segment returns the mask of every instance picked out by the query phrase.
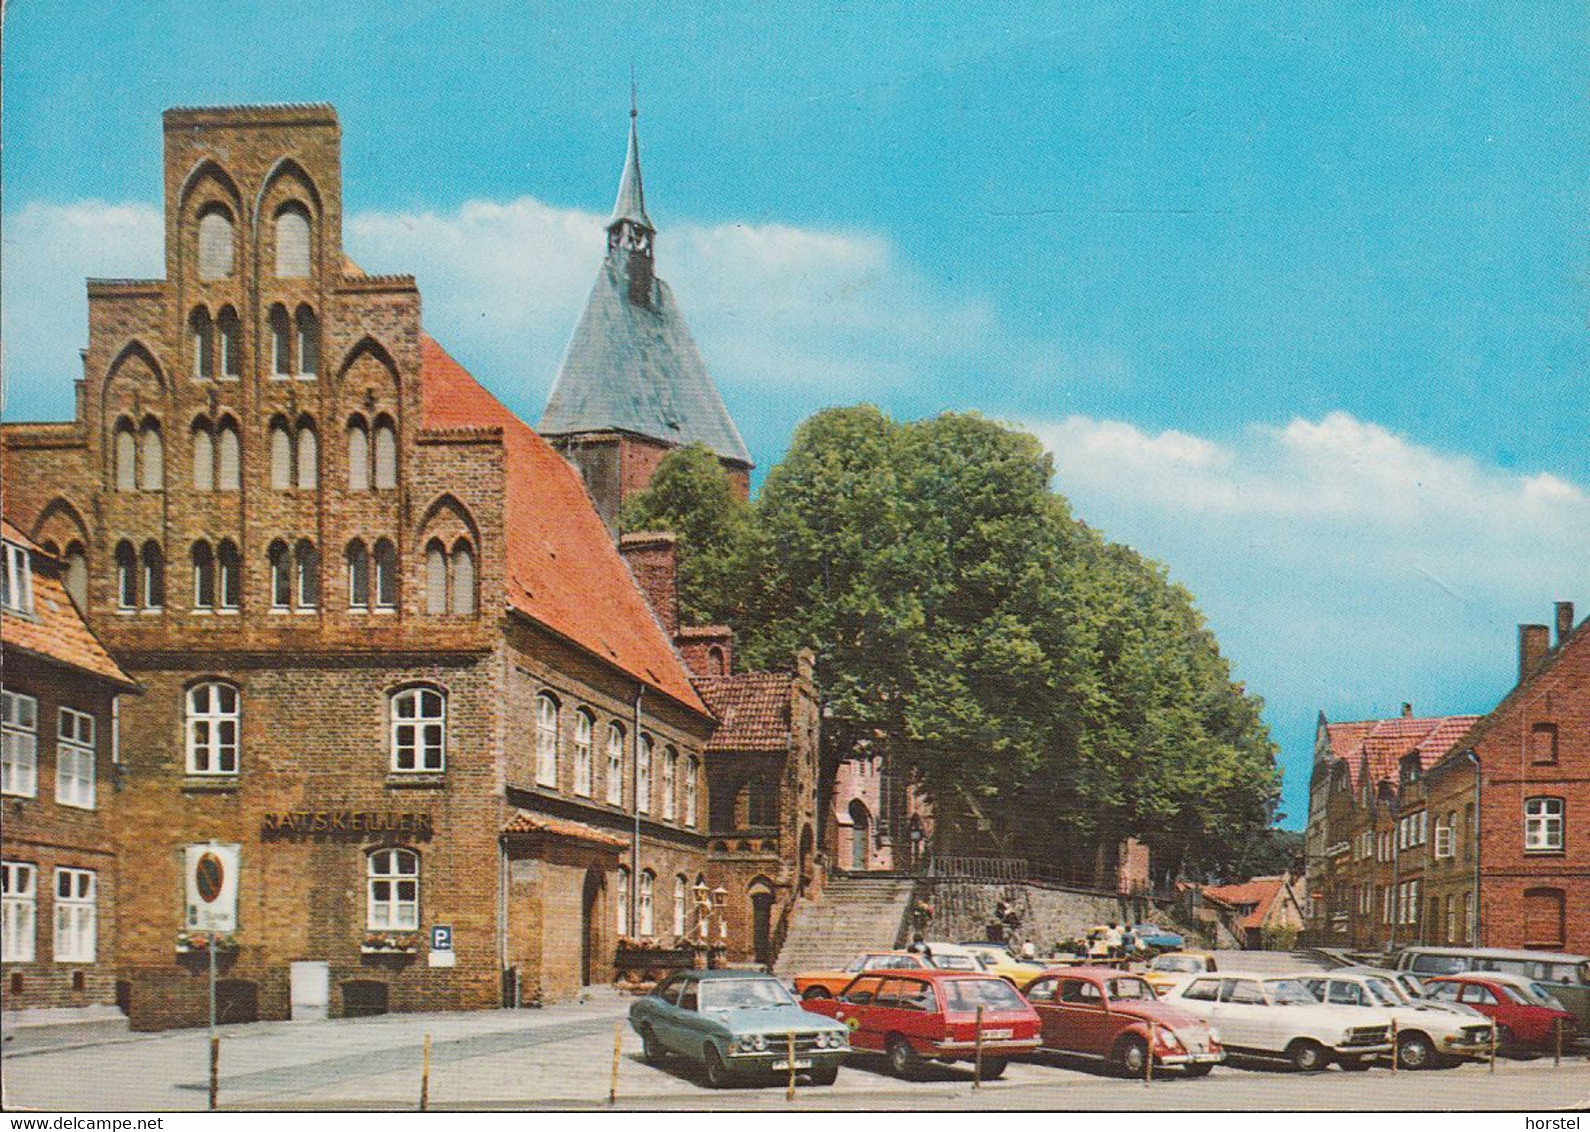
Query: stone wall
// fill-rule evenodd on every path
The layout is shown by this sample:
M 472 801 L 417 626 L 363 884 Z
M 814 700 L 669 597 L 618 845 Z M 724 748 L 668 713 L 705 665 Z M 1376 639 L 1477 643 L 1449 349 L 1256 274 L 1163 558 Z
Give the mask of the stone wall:
M 1001 900 L 1010 908 L 1006 937 L 1018 945 L 1030 941 L 1041 954 L 1058 942 L 1081 936 L 1092 926 L 1136 918 L 1139 911 L 1150 917 L 1159 914 L 1145 901 L 1141 909 L 1133 909 L 1132 902 L 1105 894 L 1063 889 L 1031 882 L 1010 884 L 925 878 L 917 882 L 916 899 L 931 906 L 934 914 L 922 932 L 927 940 L 955 942 L 988 938 Z

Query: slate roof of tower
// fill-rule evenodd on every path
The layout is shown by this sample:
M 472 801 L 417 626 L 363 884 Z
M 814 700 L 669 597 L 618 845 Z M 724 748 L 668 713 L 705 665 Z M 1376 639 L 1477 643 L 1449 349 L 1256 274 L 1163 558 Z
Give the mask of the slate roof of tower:
M 425 427 L 438 429 L 485 428 L 501 429 L 505 466 L 506 604 L 702 715 L 710 715 L 595 510 L 577 472 L 539 436 L 494 397 L 432 338 L 422 337 L 422 402 Z

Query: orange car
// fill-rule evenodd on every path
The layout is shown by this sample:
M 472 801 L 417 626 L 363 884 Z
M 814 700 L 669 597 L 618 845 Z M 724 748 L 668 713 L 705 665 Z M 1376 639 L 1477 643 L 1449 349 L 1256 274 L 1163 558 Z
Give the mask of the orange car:
M 931 964 L 922 954 L 904 951 L 864 951 L 842 970 L 826 970 L 802 973 L 795 976 L 794 983 L 797 994 L 804 999 L 833 998 L 861 972 L 879 970 L 914 970 L 933 969 Z

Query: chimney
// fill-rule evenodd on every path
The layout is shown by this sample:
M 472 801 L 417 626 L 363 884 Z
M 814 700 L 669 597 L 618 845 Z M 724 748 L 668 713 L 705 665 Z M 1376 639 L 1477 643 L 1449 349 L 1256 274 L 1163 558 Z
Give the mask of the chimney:
M 677 540 L 674 534 L 666 532 L 638 532 L 621 535 L 619 548 L 646 599 L 670 639 L 677 635 L 679 624 L 677 593 Z
M 1536 624 L 1524 624 L 1519 626 L 1518 675 L 1519 683 L 1523 683 L 1535 670 L 1544 659 L 1550 650 L 1550 631 L 1546 625 Z
M 1574 606 L 1572 602 L 1559 601 L 1555 605 L 1556 645 L 1559 649 L 1574 629 Z
M 1401 713 L 1403 718 L 1412 718 L 1413 714 L 1413 708 L 1411 703 L 1407 702 L 1403 702 L 1401 706 Z

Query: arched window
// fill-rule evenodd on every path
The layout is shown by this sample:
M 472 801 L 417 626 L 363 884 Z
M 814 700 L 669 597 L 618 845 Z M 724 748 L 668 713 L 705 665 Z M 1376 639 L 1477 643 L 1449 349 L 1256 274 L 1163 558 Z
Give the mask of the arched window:
M 686 913 L 688 882 L 686 877 L 682 874 L 676 876 L 674 884 L 672 918 L 672 931 L 675 937 L 683 937 L 686 932 Z
M 351 610 L 366 611 L 370 605 L 370 565 L 368 552 L 364 542 L 356 539 L 349 544 L 345 553 L 348 594 L 348 605 Z
M 295 318 L 298 346 L 298 376 L 302 378 L 314 378 L 318 371 L 319 345 L 319 323 L 312 310 L 305 304 L 298 308 Z
M 290 553 L 287 545 L 284 541 L 278 540 L 271 544 L 268 553 L 269 558 L 271 605 L 273 610 L 286 610 L 291 607 L 292 585 Z
M 637 778 L 635 808 L 638 812 L 649 813 L 651 809 L 652 777 L 651 773 L 654 742 L 649 735 L 641 734 L 637 760 Z
M 242 371 L 242 326 L 237 314 L 231 307 L 223 307 L 217 319 L 220 340 L 221 370 L 223 376 L 229 378 L 240 378 Z
M 574 751 L 574 792 L 581 797 L 590 797 L 592 792 L 592 738 L 594 727 L 594 720 L 591 714 L 584 709 L 576 711 L 573 743 Z
M 153 417 L 145 419 L 140 431 L 139 446 L 140 486 L 147 491 L 163 491 L 163 444 L 159 424 Z
M 282 206 L 277 212 L 275 222 L 275 275 L 279 278 L 302 278 L 310 275 L 310 223 L 307 210 L 296 201 Z
M 208 611 L 214 608 L 216 595 L 214 553 L 209 543 L 202 541 L 194 542 L 191 552 L 193 571 L 193 602 L 195 609 Z
M 230 418 L 224 418 L 216 432 L 216 488 L 222 491 L 236 491 L 240 489 L 240 444 L 237 424 Z
M 455 543 L 451 560 L 451 607 L 454 614 L 471 615 L 475 612 L 476 573 L 474 552 L 467 540 L 460 539 Z
M 374 554 L 374 591 L 375 607 L 379 610 L 392 610 L 396 608 L 398 599 L 397 591 L 398 579 L 397 557 L 394 545 L 390 540 L 382 539 L 376 543 Z
M 308 539 L 301 539 L 296 546 L 294 555 L 297 586 L 297 605 L 300 610 L 312 610 L 318 606 L 319 588 L 319 564 L 318 555 L 313 544 Z
M 662 817 L 666 820 L 674 820 L 677 816 L 678 758 L 677 750 L 669 744 L 663 752 L 662 765 Z
M 407 931 L 416 930 L 419 925 L 419 891 L 420 867 L 418 854 L 412 850 L 402 848 L 377 849 L 368 855 L 367 928 L 371 930 L 390 930 Z
M 198 227 L 198 275 L 201 280 L 217 280 L 229 277 L 233 274 L 234 254 L 234 239 L 232 219 L 226 210 L 217 205 L 209 208 L 200 215 Z
M 708 649 L 708 666 L 710 674 L 719 676 L 727 675 L 727 668 L 723 649 L 715 645 Z
M 615 919 L 617 935 L 626 937 L 629 933 L 629 903 L 631 895 L 631 874 L 629 869 L 620 865 L 617 870 Z
M 124 418 L 116 422 L 114 438 L 115 476 L 116 490 L 124 492 L 134 491 L 137 487 L 137 441 L 132 423 Z
M 423 686 L 402 689 L 390 697 L 390 734 L 391 768 L 394 772 L 414 772 L 437 773 L 445 771 L 446 751 L 446 696 L 440 689 Z
M 286 489 L 291 487 L 293 478 L 293 463 L 292 440 L 285 421 L 280 418 L 275 418 L 270 425 L 271 486 L 275 489 Z
M 536 780 L 539 785 L 556 787 L 558 783 L 558 739 L 559 705 L 556 699 L 549 694 L 543 692 L 537 696 L 536 713 L 536 749 L 537 759 Z
M 117 604 L 119 608 L 125 610 L 135 609 L 138 604 L 138 580 L 139 570 L 137 554 L 132 544 L 123 540 L 116 546 L 115 555 Z
M 65 588 L 80 610 L 85 610 L 87 605 L 88 566 L 85 550 L 81 543 L 74 542 L 69 544 L 63 556 Z
M 210 378 L 214 376 L 214 337 L 212 320 L 206 308 L 199 306 L 191 313 L 189 326 L 193 357 L 193 377 L 198 378 Z
M 351 492 L 368 491 L 371 485 L 370 474 L 370 441 L 368 429 L 362 416 L 355 415 L 348 422 L 347 435 L 348 488 Z
M 444 614 L 447 610 L 447 572 L 448 562 L 445 548 L 439 540 L 432 540 L 426 548 L 426 609 L 429 614 Z
M 640 876 L 639 894 L 637 914 L 639 934 L 644 937 L 654 935 L 654 923 L 653 908 L 655 881 L 655 874 L 649 869 L 642 872 Z
M 144 543 L 141 553 L 141 560 L 143 576 L 143 608 L 148 609 L 162 609 L 164 604 L 164 565 L 163 556 L 157 543 L 151 540 Z
M 1525 802 L 1525 828 L 1524 847 L 1526 852 L 1561 852 L 1564 847 L 1564 799 L 1557 797 L 1529 797 Z
M 239 765 L 239 740 L 240 705 L 238 690 L 228 683 L 210 682 L 194 686 L 187 691 L 186 728 L 187 772 L 196 775 L 237 774 Z
M 685 764 L 684 793 L 684 822 L 687 826 L 694 827 L 698 819 L 698 783 L 700 768 L 699 760 L 693 755 L 687 758 Z
M 292 372 L 291 353 L 292 328 L 288 314 L 284 307 L 278 304 L 271 307 L 269 314 L 271 341 L 271 368 L 273 376 L 279 378 L 290 376 Z
M 397 448 L 395 427 L 390 419 L 384 415 L 376 419 L 373 431 L 374 469 L 374 483 L 377 490 L 394 489 L 397 485 Z
M 300 418 L 297 428 L 296 443 L 296 486 L 301 489 L 311 489 L 317 486 L 318 478 L 318 439 L 312 423 L 308 418 Z
M 607 736 L 606 757 L 605 799 L 610 805 L 622 806 L 624 775 L 624 755 L 625 733 L 623 727 L 615 723 L 610 726 Z
M 215 447 L 209 423 L 202 419 L 195 421 L 191 432 L 192 452 L 192 483 L 195 491 L 208 492 L 213 489 L 215 481 Z
M 219 545 L 216 558 L 217 568 L 217 593 L 219 609 L 234 611 L 240 607 L 241 573 L 241 561 L 237 545 L 230 540 L 222 540 Z

